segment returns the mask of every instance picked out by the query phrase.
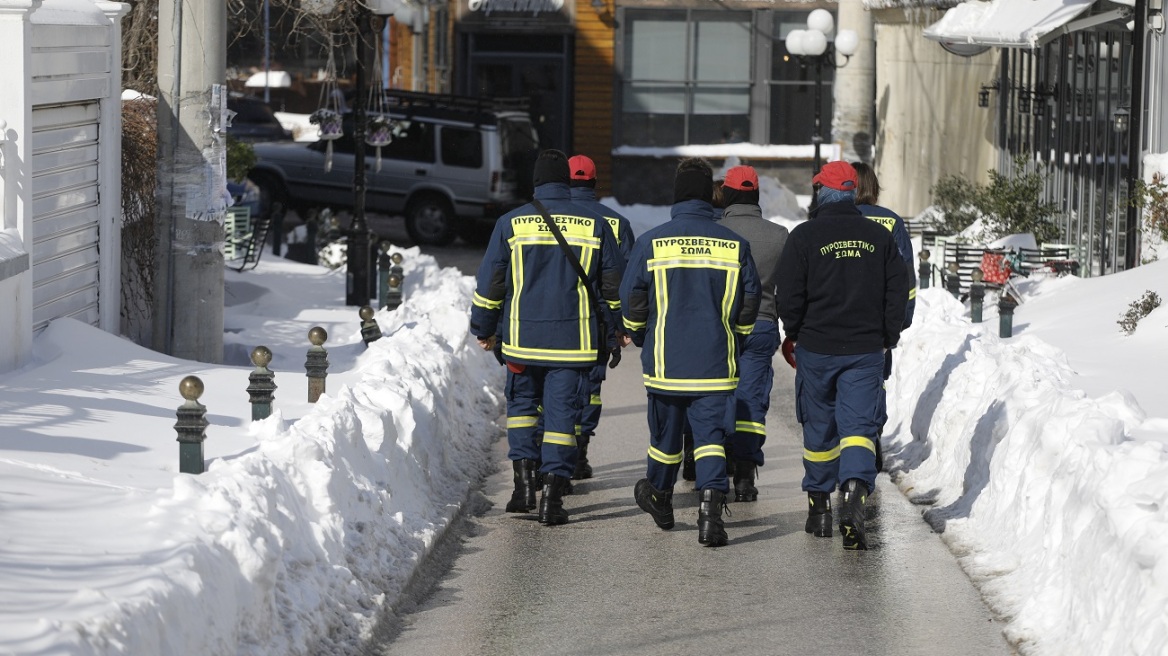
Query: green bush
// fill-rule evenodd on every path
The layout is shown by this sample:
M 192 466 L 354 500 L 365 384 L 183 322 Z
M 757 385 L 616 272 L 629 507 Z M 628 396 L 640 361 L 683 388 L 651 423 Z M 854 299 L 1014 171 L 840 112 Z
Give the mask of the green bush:
M 1132 204 L 1143 209 L 1147 226 L 1158 233 L 1163 241 L 1168 242 L 1168 187 L 1160 173 L 1156 173 L 1153 177 L 1151 184 L 1140 180 L 1136 181 L 1134 192 L 1131 198 Z
M 1057 204 L 1041 202 L 1046 173 L 1041 165 L 1027 172 L 1028 161 L 1023 155 L 1015 159 L 1012 174 L 1006 175 L 994 170 L 989 171 L 990 185 L 979 185 L 958 176 L 948 176 L 940 180 L 931 189 L 935 205 L 943 216 L 937 228 L 947 232 L 955 233 L 965 229 L 979 216 L 983 216 L 988 238 L 995 238 L 1018 233 L 1032 233 L 1039 243 L 1058 240 L 1061 232 L 1052 219 L 1058 214 Z
M 1121 319 L 1117 322 L 1125 334 L 1130 335 L 1136 330 L 1138 322 L 1149 314 L 1161 304 L 1161 300 L 1158 294 L 1150 290 L 1146 290 L 1142 297 L 1132 302 Z
M 236 181 L 243 181 L 251 169 L 255 166 L 257 159 L 252 145 L 227 136 L 226 141 L 226 175 L 229 180 Z
M 934 226 L 939 231 L 950 234 L 956 234 L 968 228 L 979 216 L 977 205 L 980 188 L 969 180 L 956 175 L 948 175 L 937 181 L 930 190 L 934 205 L 940 213 Z

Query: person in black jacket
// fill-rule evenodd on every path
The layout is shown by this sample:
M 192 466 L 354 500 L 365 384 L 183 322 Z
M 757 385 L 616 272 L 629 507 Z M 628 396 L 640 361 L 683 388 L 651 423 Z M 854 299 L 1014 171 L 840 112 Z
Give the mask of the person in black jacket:
M 808 492 L 810 507 L 805 530 L 821 537 L 832 537 L 831 493 L 838 487 L 843 491 L 838 521 L 845 549 L 867 549 L 862 507 L 876 484 L 875 443 L 878 433 L 877 415 L 886 350 L 896 346 L 903 326 L 909 287 L 907 272 L 889 230 L 863 216 L 855 204 L 856 173 L 852 165 L 839 161 L 827 163 L 813 179 L 817 202 L 810 219 L 792 230 L 780 259 L 776 303 L 786 338 L 782 352 L 796 368 L 797 417 L 803 426 L 805 476 L 801 487 Z

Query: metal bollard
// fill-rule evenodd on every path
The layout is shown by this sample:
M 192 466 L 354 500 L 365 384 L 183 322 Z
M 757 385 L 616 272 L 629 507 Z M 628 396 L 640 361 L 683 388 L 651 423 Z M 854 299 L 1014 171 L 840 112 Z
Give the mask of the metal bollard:
M 999 336 L 1002 338 L 1008 338 L 1012 337 L 1012 323 L 1014 311 L 1018 305 L 1018 301 L 1014 299 L 1009 293 L 1003 293 L 998 303 L 999 315 Z
M 388 296 L 388 280 L 390 273 L 391 262 L 389 252 L 391 245 L 389 241 L 382 241 L 379 246 L 378 265 L 378 279 L 379 283 L 378 298 L 378 307 L 383 309 L 387 308 Z
M 204 383 L 197 376 L 187 376 L 180 381 L 179 390 L 186 402 L 176 411 L 177 421 L 174 427 L 178 435 L 177 440 L 180 444 L 179 461 L 179 473 L 202 474 L 205 470 L 203 442 L 206 438 L 205 429 L 209 423 L 206 418 L 206 407 L 197 401 L 204 392 Z
M 946 289 L 956 298 L 960 298 L 960 287 L 959 268 L 956 262 L 952 262 L 947 265 L 948 272 L 946 279 Z
M 983 320 L 983 307 L 985 292 L 985 287 L 983 283 L 983 272 L 979 269 L 974 269 L 972 273 L 972 281 L 970 289 L 971 309 L 971 318 L 973 323 L 981 323 Z
M 386 308 L 390 310 L 394 310 L 401 305 L 403 298 L 403 288 L 404 276 L 401 264 L 403 257 L 400 253 L 394 253 L 389 257 L 392 262 L 387 279 Z
M 918 269 L 918 285 L 920 289 L 925 289 L 929 288 L 931 280 L 931 264 L 929 263 L 930 253 L 929 249 L 922 249 L 919 255 L 920 261 Z
M 271 414 L 274 392 L 277 387 L 274 382 L 274 373 L 266 367 L 272 361 L 272 352 L 265 346 L 257 346 L 251 353 L 251 361 L 257 367 L 250 375 L 247 390 L 252 408 L 252 420 L 256 421 L 268 418 Z
M 372 342 L 376 341 L 382 337 L 382 333 L 377 322 L 374 318 L 374 311 L 371 306 L 365 305 L 359 311 L 359 315 L 362 320 L 361 327 L 361 335 L 364 342 L 367 346 Z
M 306 368 L 308 380 L 308 402 L 315 403 L 325 391 L 327 371 L 329 364 L 327 360 L 327 351 L 322 346 L 327 339 L 327 332 L 322 328 L 317 326 L 310 329 L 308 336 L 312 345 L 307 352 Z

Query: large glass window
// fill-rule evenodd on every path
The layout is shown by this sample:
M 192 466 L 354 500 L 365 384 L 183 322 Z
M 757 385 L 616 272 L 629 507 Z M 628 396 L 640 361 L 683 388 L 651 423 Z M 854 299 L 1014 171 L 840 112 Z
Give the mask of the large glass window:
M 816 66 L 812 63 L 803 64 L 786 49 L 786 35 L 796 29 L 806 29 L 809 12 L 774 12 L 774 21 L 770 88 L 771 122 L 770 129 L 771 143 L 796 145 L 812 143 L 815 109 L 816 85 Z M 819 109 L 821 120 L 821 131 L 825 141 L 829 140 L 832 112 L 834 67 L 829 64 L 819 68 L 823 83 L 820 89 Z
M 623 144 L 640 146 L 668 146 L 749 141 L 750 98 L 752 83 L 753 24 L 751 12 L 679 10 L 630 10 L 625 15 L 624 40 L 624 77 L 622 89 L 620 126 Z

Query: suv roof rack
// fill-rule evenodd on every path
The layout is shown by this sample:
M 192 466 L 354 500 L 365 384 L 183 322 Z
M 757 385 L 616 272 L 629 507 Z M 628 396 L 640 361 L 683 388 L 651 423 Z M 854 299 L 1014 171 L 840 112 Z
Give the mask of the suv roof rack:
M 530 100 L 526 97 L 487 98 L 386 89 L 385 93 L 387 109 L 406 113 L 410 115 L 418 114 L 437 117 L 463 119 L 472 118 L 477 125 L 485 121 L 493 121 L 495 113 L 505 111 L 529 112 Z

